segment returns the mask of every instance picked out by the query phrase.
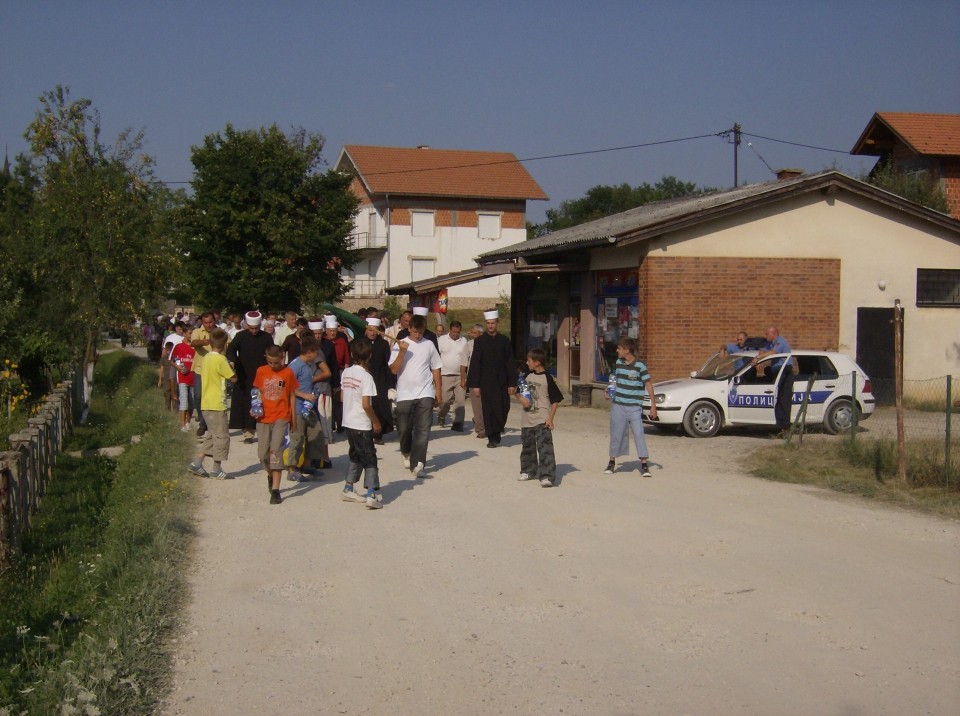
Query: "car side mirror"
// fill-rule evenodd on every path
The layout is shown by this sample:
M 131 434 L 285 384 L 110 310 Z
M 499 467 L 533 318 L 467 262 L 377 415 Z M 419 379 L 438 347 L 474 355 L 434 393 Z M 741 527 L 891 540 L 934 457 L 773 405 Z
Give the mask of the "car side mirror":
M 740 375 L 736 375 L 734 378 L 734 383 L 735 385 L 739 385 L 741 381 L 741 377 Z

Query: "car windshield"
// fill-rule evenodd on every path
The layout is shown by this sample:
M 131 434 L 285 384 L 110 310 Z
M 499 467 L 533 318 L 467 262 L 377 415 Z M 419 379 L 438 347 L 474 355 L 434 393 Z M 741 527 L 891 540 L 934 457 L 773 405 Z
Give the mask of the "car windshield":
M 750 353 L 736 354 L 726 354 L 716 353 L 692 376 L 697 379 L 712 380 L 728 380 L 751 361 L 754 354 Z

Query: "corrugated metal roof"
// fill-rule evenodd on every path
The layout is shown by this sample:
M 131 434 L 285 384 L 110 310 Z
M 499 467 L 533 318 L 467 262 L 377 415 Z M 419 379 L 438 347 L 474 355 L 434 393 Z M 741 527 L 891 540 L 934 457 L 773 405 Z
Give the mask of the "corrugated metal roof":
M 686 225 L 698 223 L 721 214 L 727 214 L 741 207 L 745 208 L 786 195 L 823 189 L 832 185 L 842 185 L 846 188 L 938 221 L 955 229 L 960 223 L 947 216 L 915 204 L 890 193 L 859 181 L 833 170 L 803 175 L 794 178 L 749 185 L 698 196 L 675 199 L 647 204 L 633 209 L 482 254 L 477 260 L 481 264 L 508 258 L 582 249 L 651 236 Z
M 405 148 L 345 145 L 336 167 L 343 169 L 345 160 L 353 165 L 369 194 L 506 199 L 549 199 L 513 153 L 423 148 Z

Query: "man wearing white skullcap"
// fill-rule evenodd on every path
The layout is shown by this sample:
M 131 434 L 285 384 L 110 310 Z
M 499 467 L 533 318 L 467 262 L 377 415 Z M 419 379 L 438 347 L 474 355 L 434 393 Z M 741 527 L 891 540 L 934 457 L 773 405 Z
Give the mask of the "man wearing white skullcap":
M 264 316 L 258 311 L 249 311 L 244 317 L 247 328 L 237 333 L 227 348 L 226 355 L 227 359 L 233 366 L 238 378 L 231 402 L 229 429 L 243 429 L 244 443 L 253 443 L 256 429 L 256 419 L 250 415 L 250 406 L 251 392 L 258 368 L 266 364 L 266 348 L 274 344 L 272 337 L 259 330 Z
M 498 333 L 499 315 L 495 309 L 483 312 L 486 323 L 486 332 L 474 340 L 474 347 L 467 375 L 467 387 L 481 400 L 484 428 L 488 439 L 487 448 L 499 447 L 510 406 L 510 396 L 514 393 L 518 374 L 516 368 L 512 345 L 507 337 Z
M 439 352 L 438 335 L 428 328 L 425 328 L 423 332 L 423 338 L 430 341 Z M 412 309 L 411 316 L 422 316 L 425 321 L 430 309 L 426 307 L 417 306 Z M 409 328 L 402 328 L 397 334 L 396 338 L 399 340 L 409 336 Z

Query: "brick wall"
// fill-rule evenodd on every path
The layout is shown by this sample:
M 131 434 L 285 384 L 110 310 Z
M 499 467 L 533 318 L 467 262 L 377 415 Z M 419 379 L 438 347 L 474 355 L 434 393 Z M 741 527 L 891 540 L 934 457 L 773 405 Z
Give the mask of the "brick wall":
M 840 259 L 809 259 L 715 258 L 647 256 L 641 264 L 638 283 L 640 314 L 640 354 L 650 368 L 655 381 L 684 376 L 696 368 L 723 343 L 732 342 L 739 331 L 744 330 L 751 336 L 762 336 L 768 325 L 776 325 L 794 349 L 837 350 L 839 339 L 840 298 Z
M 951 216 L 956 219 L 960 219 L 960 159 L 946 159 L 941 162 L 941 178 L 942 184 L 947 200 Z

